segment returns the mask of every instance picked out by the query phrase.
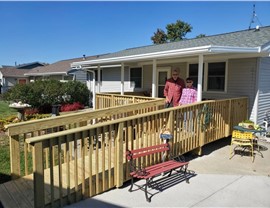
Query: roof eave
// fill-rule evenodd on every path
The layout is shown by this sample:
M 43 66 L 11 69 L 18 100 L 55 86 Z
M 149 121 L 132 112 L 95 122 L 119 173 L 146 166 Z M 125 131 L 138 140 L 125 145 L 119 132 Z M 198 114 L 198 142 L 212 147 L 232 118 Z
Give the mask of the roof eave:
M 142 61 L 148 59 L 153 59 L 182 56 L 187 56 L 192 55 L 192 56 L 201 54 L 218 53 L 259 53 L 261 49 L 259 48 L 261 47 L 242 47 L 220 46 L 216 46 L 208 45 L 206 46 L 196 47 L 181 49 L 173 50 L 158 52 L 142 54 L 135 55 L 129 56 L 125 56 L 110 58 L 91 60 L 88 61 L 74 62 L 70 65 L 73 67 L 82 66 L 84 66 L 113 63 L 119 63 L 129 61 Z
M 115 63 L 119 63 L 127 61 L 139 61 L 147 59 L 153 59 L 157 58 L 170 57 L 188 54 L 196 54 L 205 53 L 209 52 L 209 48 L 211 48 L 211 45 L 207 45 L 209 46 L 196 47 L 183 49 L 171 50 L 158 52 L 142 54 L 128 56 L 124 56 L 111 58 L 99 59 L 72 63 L 71 66 L 74 67 L 82 65 L 94 65 L 98 64 Z
M 23 75 L 28 76 L 43 76 L 46 75 L 44 76 L 49 75 L 67 75 L 67 72 L 49 72 L 45 73 L 46 72 L 42 73 L 26 73 Z

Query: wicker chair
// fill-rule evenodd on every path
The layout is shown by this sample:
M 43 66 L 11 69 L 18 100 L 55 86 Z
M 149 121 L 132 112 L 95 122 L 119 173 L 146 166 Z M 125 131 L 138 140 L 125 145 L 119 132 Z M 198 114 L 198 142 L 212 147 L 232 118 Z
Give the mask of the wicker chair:
M 250 150 L 252 158 L 252 163 L 254 160 L 254 149 L 253 144 L 254 140 L 254 136 L 252 132 L 244 132 L 236 130 L 233 130 L 232 134 L 230 150 L 230 160 L 233 157 L 234 153 L 236 147 L 241 147 L 241 150 L 244 151 L 248 146 L 250 149 Z M 233 148 L 233 145 L 237 145 L 237 146 Z

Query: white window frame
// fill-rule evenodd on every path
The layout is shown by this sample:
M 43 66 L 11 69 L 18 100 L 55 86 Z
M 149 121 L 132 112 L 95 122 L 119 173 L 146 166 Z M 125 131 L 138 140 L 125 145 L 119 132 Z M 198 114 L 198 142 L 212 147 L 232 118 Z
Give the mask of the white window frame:
M 204 83 L 202 87 L 203 87 L 202 91 L 204 92 L 211 93 L 227 93 L 227 89 L 228 75 L 228 60 L 213 60 L 211 61 L 206 61 L 202 64 L 204 64 L 203 84 Z M 219 62 L 225 62 L 225 72 L 224 79 L 225 77 L 224 84 L 224 91 L 222 91 L 208 90 L 208 64 L 211 63 L 217 63 Z M 198 64 L 198 62 L 189 62 L 188 65 L 187 69 L 188 69 L 187 74 L 189 77 L 189 68 L 190 64 Z M 195 87 L 197 87 L 196 85 Z

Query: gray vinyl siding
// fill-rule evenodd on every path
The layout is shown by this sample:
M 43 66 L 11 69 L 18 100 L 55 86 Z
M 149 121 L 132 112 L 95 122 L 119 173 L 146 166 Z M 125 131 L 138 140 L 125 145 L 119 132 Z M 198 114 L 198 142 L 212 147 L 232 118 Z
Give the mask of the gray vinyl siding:
M 85 71 L 77 71 L 74 73 L 76 77 L 76 81 L 79 81 L 85 84 L 86 84 L 87 76 Z
M 269 85 L 270 77 L 270 58 L 268 57 L 266 58 L 260 58 L 259 61 L 259 80 L 258 84 L 259 90 L 258 111 L 258 121 L 256 121 L 260 124 L 262 124 L 264 116 L 265 116 L 265 112 L 270 110 L 270 83 Z
M 4 77 L 2 83 L 3 81 L 2 91 L 3 93 L 10 89 L 11 88 L 15 85 L 17 84 L 17 79 L 18 79 L 20 78 L 10 77 Z
M 257 90 L 256 79 L 257 81 L 256 75 L 257 77 L 257 59 L 255 58 L 251 58 L 247 59 L 233 59 L 229 60 L 229 66 L 228 64 L 229 69 L 228 74 L 228 95 L 235 95 L 239 97 L 243 96 L 247 96 L 248 97 L 249 107 L 248 111 L 249 115 L 249 119 L 254 120 L 254 114 L 256 110 L 256 106 L 254 106 L 254 103 Z
M 102 69 L 102 80 L 100 88 L 101 93 L 102 92 L 120 92 L 121 90 L 121 68 L 119 67 L 115 68 L 110 68 Z M 133 92 L 134 90 L 135 89 L 130 86 L 129 75 L 129 68 L 127 67 L 125 67 L 124 72 L 124 91 L 127 92 Z M 97 87 L 97 82 L 96 85 Z
M 254 103 L 257 89 L 256 84 L 256 78 L 257 58 L 247 58 L 245 59 L 229 59 L 227 63 L 228 63 L 228 70 L 226 80 L 227 78 L 227 92 L 203 92 L 203 99 L 222 99 L 238 97 L 248 97 L 249 107 L 248 111 L 249 113 L 249 117 L 251 120 L 254 116 L 255 111 L 254 107 Z

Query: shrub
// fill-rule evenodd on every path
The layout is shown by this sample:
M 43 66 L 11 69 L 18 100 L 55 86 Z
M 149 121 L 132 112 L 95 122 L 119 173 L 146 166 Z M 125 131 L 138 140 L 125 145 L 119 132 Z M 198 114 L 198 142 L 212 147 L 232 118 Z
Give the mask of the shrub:
M 3 99 L 7 101 L 16 101 L 16 102 L 20 101 L 30 104 L 33 108 L 37 108 L 40 113 L 51 113 L 52 105 L 57 104 L 73 104 L 74 102 L 78 102 L 84 105 L 87 105 L 89 101 L 89 91 L 86 85 L 81 82 L 77 81 L 61 82 L 57 80 L 39 80 L 32 83 L 28 83 L 23 85 L 22 84 L 18 84 L 13 87 L 9 90 L 3 95 Z
M 83 105 L 78 102 L 74 102 L 73 104 L 66 104 L 62 105 L 60 109 L 61 111 L 62 112 L 73 111 L 81 109 L 84 109 L 84 105 Z

